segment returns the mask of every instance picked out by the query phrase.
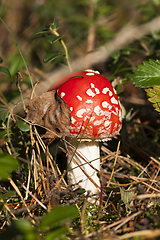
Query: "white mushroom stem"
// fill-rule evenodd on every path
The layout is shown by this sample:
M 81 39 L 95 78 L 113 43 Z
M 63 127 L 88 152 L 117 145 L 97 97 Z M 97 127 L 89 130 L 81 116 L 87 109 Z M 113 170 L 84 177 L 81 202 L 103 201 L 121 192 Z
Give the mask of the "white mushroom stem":
M 73 184 L 80 183 L 78 184 L 88 192 L 89 190 L 91 194 L 98 194 L 100 190 L 100 181 L 96 170 L 100 171 L 100 151 L 99 142 L 93 141 L 77 142 L 79 141 L 71 141 L 72 145 L 76 148 L 76 152 L 72 151 L 71 150 L 70 155 L 68 158 L 68 164 L 69 168 L 68 175 L 68 182 L 69 184 Z

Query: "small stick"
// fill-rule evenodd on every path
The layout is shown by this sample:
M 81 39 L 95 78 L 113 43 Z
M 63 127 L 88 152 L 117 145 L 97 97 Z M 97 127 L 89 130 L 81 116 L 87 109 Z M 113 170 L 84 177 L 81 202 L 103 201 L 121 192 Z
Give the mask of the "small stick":
M 87 197 L 86 197 L 83 204 L 81 212 L 81 216 L 80 220 L 81 226 L 81 233 L 84 234 L 85 234 L 85 225 L 84 227 L 85 219 L 85 213 L 87 205 Z
M 42 184 L 45 191 L 46 189 L 45 182 L 44 171 L 42 161 L 40 154 L 40 151 L 39 146 L 37 140 L 36 142 L 37 154 L 38 152 L 37 156 L 39 160 L 40 168 L 41 172 Z
M 9 177 L 8 179 L 10 182 L 10 183 L 13 187 L 21 199 L 21 200 L 25 206 L 30 217 L 32 218 L 32 215 L 25 202 L 22 195 L 21 194 L 21 193 L 16 185 L 13 180 Z M 33 219 L 34 223 L 35 225 L 35 222 Z
M 45 205 L 38 200 L 25 186 L 25 185 L 21 183 L 21 185 L 32 197 L 41 207 L 48 211 Z
M 110 179 L 113 177 L 114 171 L 116 164 L 118 156 L 120 145 L 120 140 L 118 143 L 117 150 L 116 154 L 113 168 Z M 110 183 L 111 180 L 109 180 L 108 185 L 107 183 L 107 187 L 109 187 Z
M 22 83 L 23 79 L 21 73 L 18 71 L 16 74 L 16 79 L 17 77 L 16 84 L 18 88 L 20 93 L 23 106 L 24 111 L 26 111 L 26 108 L 23 97 L 22 90 L 19 83 L 21 81 Z

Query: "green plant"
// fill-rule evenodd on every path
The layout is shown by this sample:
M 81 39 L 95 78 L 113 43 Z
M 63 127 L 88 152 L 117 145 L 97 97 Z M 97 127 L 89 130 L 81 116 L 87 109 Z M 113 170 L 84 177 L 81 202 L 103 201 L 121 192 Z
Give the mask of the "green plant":
M 160 62 L 158 59 L 156 60 L 151 59 L 148 61 L 143 62 L 143 65 L 138 65 L 138 67 L 134 70 L 134 74 L 131 77 L 131 81 L 137 86 L 143 88 L 149 88 L 145 90 L 149 98 L 148 100 L 150 101 L 158 112 L 160 112 Z M 153 87 L 151 88 L 148 87 Z
M 101 170 L 100 174 L 102 207 L 87 204 L 87 198 L 83 191 L 68 185 L 64 176 L 66 172 L 58 168 L 63 164 L 67 150 L 64 146 L 65 140 L 61 140 L 60 145 L 55 141 L 52 146 L 47 146 L 40 137 L 41 129 L 28 123 L 19 116 L 14 114 L 15 103 L 14 98 L 20 95 L 22 100 L 24 91 L 31 87 L 28 72 L 23 68 L 27 65 L 34 84 L 37 78 L 41 81 L 44 72 L 57 69 L 57 67 L 86 54 L 89 51 L 96 51 L 96 47 L 102 47 L 107 42 L 113 39 L 121 29 L 125 30 L 126 24 L 142 24 L 160 15 L 159 0 L 152 0 L 147 2 L 134 0 L 129 5 L 127 0 L 118 1 L 114 0 L 104 1 L 85 0 L 79 1 L 70 0 L 52 1 L 48 0 L 44 1 L 27 1 L 13 0 L 11 8 L 7 1 L 2 1 L 1 16 L 7 26 L 14 26 L 9 32 L 0 21 L 2 25 L 0 43 L 1 47 L 0 70 L 0 100 L 0 185 L 0 239 L 12 239 L 52 239 L 56 238 L 67 239 L 83 238 L 102 239 L 116 238 L 120 236 L 124 239 L 131 238 L 145 239 L 147 231 L 147 237 L 159 236 L 158 232 L 160 227 L 159 206 L 153 203 L 159 200 L 159 153 L 160 145 L 159 122 L 159 115 L 144 98 L 146 92 L 158 112 L 160 93 L 159 84 L 160 62 L 148 59 L 160 59 L 159 31 L 152 33 L 115 52 L 106 61 L 93 65 L 93 69 L 98 70 L 115 84 L 122 78 L 122 83 L 118 84 L 117 88 L 120 98 L 127 112 L 127 116 L 123 123 L 123 128 L 118 138 L 101 144 Z M 21 71 L 22 79 L 18 72 L 17 87 L 15 76 L 16 71 Z M 45 26 L 35 32 L 32 42 L 30 36 L 40 26 Z M 59 19 L 59 27 L 53 19 Z M 121 142 L 120 149 L 117 144 L 119 139 Z M 79 214 L 74 205 L 78 206 Z M 132 189 L 133 185 L 136 190 Z
M 9 71 L 6 67 L 0 66 L 0 72 L 4 74 L 9 77 L 11 76 Z M 3 60 L 0 56 L 0 64 L 3 63 Z
M 5 231 L 0 234 L 1 239 L 12 240 L 10 239 L 20 240 L 18 239 L 32 240 L 36 240 L 43 239 L 48 240 L 57 239 L 65 239 L 69 228 L 69 222 L 74 219 L 78 217 L 78 211 L 76 207 L 74 206 L 69 206 L 65 205 L 67 206 L 60 206 L 53 209 L 48 213 L 43 216 L 39 224 L 38 224 L 33 220 L 34 224 L 31 224 L 31 222 L 24 219 L 13 220 L 9 227 L 7 227 Z
M 64 50 L 65 54 L 55 53 L 50 53 L 52 52 L 47 53 L 43 59 L 44 63 L 47 63 L 53 61 L 58 58 L 63 56 L 64 57 L 65 57 L 67 64 L 71 72 L 71 66 L 69 61 L 68 50 L 65 43 L 64 42 L 62 38 L 57 31 L 58 27 L 58 22 L 54 21 L 53 23 L 49 24 L 44 28 L 41 28 L 39 29 L 33 34 L 31 39 L 33 39 L 41 37 L 45 37 L 48 43 L 53 44 L 57 42 L 60 42 Z

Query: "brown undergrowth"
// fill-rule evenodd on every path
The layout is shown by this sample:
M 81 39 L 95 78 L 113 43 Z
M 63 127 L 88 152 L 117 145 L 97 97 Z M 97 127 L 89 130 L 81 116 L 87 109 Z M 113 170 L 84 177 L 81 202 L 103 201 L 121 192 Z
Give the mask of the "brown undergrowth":
M 158 239 L 160 235 L 160 193 L 159 178 L 160 163 L 157 157 L 158 151 L 158 146 L 159 132 L 151 126 L 149 117 L 145 122 L 140 116 L 130 115 L 130 121 L 124 121 L 124 125 L 121 134 L 110 142 L 104 142 L 101 146 L 101 171 L 98 172 L 101 182 L 101 192 L 102 206 L 97 206 L 90 204 L 87 200 L 88 196 L 76 186 L 68 186 L 66 178 L 66 160 L 65 156 L 67 153 L 65 146 L 65 139 L 62 139 L 58 142 L 54 142 L 48 147 L 39 134 L 37 126 L 30 124 L 30 131 L 26 133 L 19 129 L 16 125 L 17 117 L 10 113 L 10 122 L 8 126 L 12 125 L 12 135 L 8 136 L 9 142 L 4 137 L 4 141 L 1 145 L 1 150 L 4 149 L 10 154 L 16 155 L 20 163 L 19 169 L 12 173 L 7 182 L 1 181 L 0 190 L 2 195 L 8 193 L 12 190 L 14 192 L 13 196 L 6 197 L 1 207 L 1 216 L 0 223 L 2 232 L 11 224 L 12 220 L 21 218 L 30 221 L 35 226 L 37 226 L 45 214 L 60 205 L 75 205 L 79 213 L 79 217 L 68 226 L 68 230 L 64 239 L 105 239 L 133 239 L 137 237 L 140 239 Z

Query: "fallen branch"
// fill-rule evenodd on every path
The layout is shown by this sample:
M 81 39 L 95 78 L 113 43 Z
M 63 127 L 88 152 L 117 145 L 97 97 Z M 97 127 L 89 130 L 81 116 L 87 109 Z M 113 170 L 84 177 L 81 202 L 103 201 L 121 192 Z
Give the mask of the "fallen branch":
M 121 29 L 114 38 L 94 51 L 90 53 L 71 62 L 71 66 L 73 71 L 76 71 L 85 69 L 88 65 L 88 60 L 90 64 L 92 67 L 93 65 L 98 63 L 102 63 L 108 59 L 111 55 L 115 51 L 123 48 L 136 40 L 140 39 L 144 36 L 155 32 L 159 30 L 160 30 L 160 17 L 157 17 L 152 20 L 144 24 L 138 26 L 129 24 Z M 55 84 L 55 87 L 58 83 L 59 85 L 60 77 L 62 76 L 68 73 L 69 73 L 69 68 L 65 66 L 66 67 L 63 66 L 49 73 L 48 74 L 48 78 L 45 78 L 45 80 L 39 83 L 39 84 L 36 88 L 36 94 L 39 95 L 47 91 L 51 85 Z M 29 90 L 23 95 L 25 99 L 30 97 L 31 91 L 32 90 Z M 21 109 L 20 105 L 16 107 L 15 112 L 17 112 Z M 18 98 L 13 102 L 17 103 L 21 100 Z

